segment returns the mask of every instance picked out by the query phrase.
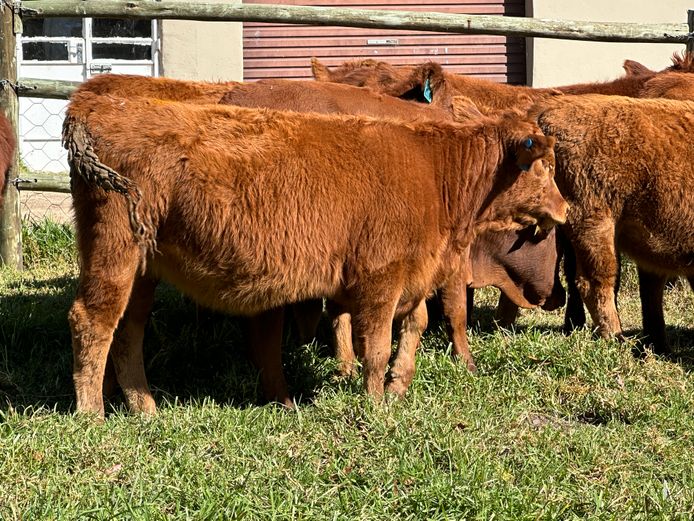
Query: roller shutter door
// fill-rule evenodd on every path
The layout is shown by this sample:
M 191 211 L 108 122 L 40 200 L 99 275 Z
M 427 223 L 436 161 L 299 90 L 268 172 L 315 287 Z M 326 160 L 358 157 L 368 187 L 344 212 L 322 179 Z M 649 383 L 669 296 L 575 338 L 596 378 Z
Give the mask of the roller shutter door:
M 432 59 L 442 63 L 448 71 L 473 75 L 499 82 L 525 84 L 525 43 L 523 38 L 507 38 L 502 36 L 468 35 L 338 27 L 316 27 L 286 24 L 244 23 L 244 79 L 248 81 L 266 78 L 311 79 L 310 57 L 315 56 L 328 65 L 337 65 L 348 59 L 367 58 L 381 59 L 394 64 L 413 64 Z M 354 0 L 303 0 L 281 2 L 288 5 L 308 5 L 342 7 L 361 9 L 391 9 L 471 14 L 488 14 L 512 16 L 525 16 L 525 0 L 439 0 L 426 3 L 409 0 Z M 247 3 L 272 4 L 277 0 L 252 0 Z

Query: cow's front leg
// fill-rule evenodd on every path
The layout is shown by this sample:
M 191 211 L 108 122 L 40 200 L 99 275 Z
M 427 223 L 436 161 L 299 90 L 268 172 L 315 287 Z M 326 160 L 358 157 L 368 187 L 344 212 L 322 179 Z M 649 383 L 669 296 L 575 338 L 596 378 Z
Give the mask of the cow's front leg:
M 639 267 L 638 269 L 639 285 L 639 290 L 642 309 L 642 321 L 645 339 L 647 343 L 652 345 L 653 349 L 656 353 L 664 354 L 669 351 L 665 335 L 665 324 L 663 306 L 663 300 L 664 288 L 668 277 L 661 275 L 648 272 Z
M 284 308 L 280 307 L 269 310 L 249 318 L 250 354 L 253 362 L 260 372 L 261 385 L 265 399 L 269 401 L 275 401 L 289 408 L 293 408 L 294 405 L 289 393 L 283 369 L 281 351 L 284 312 Z
M 104 406 L 102 393 L 104 374 L 107 357 L 117 325 L 126 308 L 138 267 L 140 256 L 138 248 L 134 245 L 118 249 L 105 245 L 100 246 L 92 242 L 83 246 L 80 279 L 76 297 L 68 316 L 71 330 L 73 350 L 73 378 L 76 394 L 77 410 L 81 412 L 92 412 L 100 416 L 104 416 Z
M 356 299 L 351 316 L 355 351 L 359 354 L 363 354 L 363 377 L 364 387 L 367 393 L 378 399 L 383 395 L 384 391 L 385 372 L 391 351 L 391 338 L 392 324 L 399 294 L 394 292 L 392 287 L 387 287 L 383 284 L 369 288 L 370 292 Z M 377 288 L 382 289 L 379 293 Z
M 409 313 L 403 318 L 400 332 L 397 353 L 390 370 L 388 383 L 385 390 L 399 396 L 403 396 L 409 387 L 413 379 L 415 372 L 415 359 L 417 347 L 419 346 L 422 334 L 426 330 L 428 320 L 426 303 L 423 298 L 418 305 Z
M 467 299 L 468 289 L 464 277 L 460 276 L 455 276 L 445 287 L 440 290 L 442 300 L 444 317 L 446 321 L 447 331 L 453 346 L 452 354 L 454 358 L 461 359 L 466 365 L 469 371 L 476 372 L 476 366 L 472 355 L 469 349 L 467 334 L 467 322 L 468 314 Z
M 619 265 L 614 240 L 614 224 L 609 218 L 599 220 L 591 219 L 591 224 L 583 224 L 576 230 L 572 230 L 570 236 L 576 256 L 577 268 L 577 285 L 583 299 L 589 311 L 599 335 L 604 338 L 622 337 L 622 329 L 615 302 L 615 284 L 617 280 Z
M 147 276 L 138 276 L 134 283 L 127 308 L 116 332 L 111 350 L 111 355 L 117 379 L 123 391 L 129 409 L 133 412 L 152 414 L 156 413 L 156 404 L 148 386 L 145 372 L 143 356 L 143 341 L 145 328 L 154 300 L 154 294 L 157 282 Z

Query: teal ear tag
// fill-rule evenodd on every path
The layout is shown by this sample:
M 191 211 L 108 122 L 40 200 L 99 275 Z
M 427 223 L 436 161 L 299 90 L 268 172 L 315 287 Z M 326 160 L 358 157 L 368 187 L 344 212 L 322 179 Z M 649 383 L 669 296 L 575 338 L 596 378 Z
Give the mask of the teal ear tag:
M 431 90 L 429 78 L 427 78 L 424 85 L 423 94 L 424 97 L 427 102 L 430 103 L 432 102 L 432 90 Z

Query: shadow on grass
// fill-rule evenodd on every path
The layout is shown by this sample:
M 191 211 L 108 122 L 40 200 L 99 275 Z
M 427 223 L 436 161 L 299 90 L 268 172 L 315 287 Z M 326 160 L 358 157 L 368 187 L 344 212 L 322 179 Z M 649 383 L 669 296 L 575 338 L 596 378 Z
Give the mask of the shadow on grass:
M 666 326 L 665 332 L 670 352 L 658 355 L 661 358 L 679 364 L 684 370 L 689 371 L 694 370 L 694 329 L 677 326 Z M 646 348 L 648 347 L 642 339 L 643 331 L 639 329 L 629 329 L 624 332 L 628 338 L 636 339 L 637 351 L 636 355 L 642 355 Z
M 160 403 L 163 398 L 181 403 L 211 399 L 220 404 L 242 407 L 264 403 L 259 385 L 258 371 L 248 360 L 243 320 L 201 309 L 169 286 L 161 285 L 158 289 L 151 318 L 146 329 L 144 345 L 146 372 L 156 400 Z M 9 291 L 0 302 L 0 410 L 29 408 L 36 409 L 44 408 L 63 413 L 74 411 L 71 339 L 67 316 L 76 291 L 76 279 L 66 276 L 42 280 L 26 280 L 8 284 Z M 323 382 L 330 377 L 332 368 L 325 364 L 331 351 L 326 346 L 316 343 L 300 345 L 291 331 L 286 329 L 283 353 L 283 359 L 291 393 L 302 403 L 310 402 Z M 117 406 L 120 401 L 117 397 L 111 404 Z
M 70 337 L 67 320 L 67 313 L 75 291 L 76 281 L 71 275 L 37 280 L 26 279 L 8 284 L 9 294 L 0 299 L 0 409 L 11 407 L 22 409 L 28 407 L 53 409 L 63 412 L 68 411 L 73 400 L 71 376 L 72 358 L 70 347 Z

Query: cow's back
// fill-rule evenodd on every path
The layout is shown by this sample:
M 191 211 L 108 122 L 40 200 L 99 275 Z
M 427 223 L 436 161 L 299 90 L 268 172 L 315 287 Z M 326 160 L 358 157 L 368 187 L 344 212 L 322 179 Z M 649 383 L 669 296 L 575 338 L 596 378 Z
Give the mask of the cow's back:
M 302 112 L 314 112 L 326 114 L 346 114 L 399 119 L 410 121 L 418 121 L 433 120 L 444 121 L 453 119 L 449 111 L 427 105 L 415 105 L 406 101 L 376 92 L 370 88 L 344 84 L 325 82 L 310 82 L 282 80 L 262 80 L 257 82 L 239 84 L 233 87 L 221 98 L 220 103 L 245 107 L 264 108 Z
M 104 74 L 95 76 L 84 82 L 79 86 L 76 92 L 90 92 L 100 95 L 112 94 L 125 98 L 149 97 L 157 99 L 195 103 L 218 103 L 221 97 L 230 89 L 239 84 L 238 82 L 202 82 L 190 81 L 161 77 L 149 77 L 137 75 L 119 74 Z
M 664 98 L 678 100 L 694 100 L 694 74 L 690 73 L 664 73 L 656 76 L 645 83 L 640 95 L 643 98 Z

